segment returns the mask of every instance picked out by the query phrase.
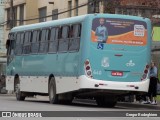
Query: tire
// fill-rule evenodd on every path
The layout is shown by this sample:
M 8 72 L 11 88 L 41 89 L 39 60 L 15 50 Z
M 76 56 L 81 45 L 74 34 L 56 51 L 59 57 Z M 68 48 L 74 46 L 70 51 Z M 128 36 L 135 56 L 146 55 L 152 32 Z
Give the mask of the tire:
M 52 77 L 49 83 L 49 100 L 51 104 L 55 104 L 59 103 L 58 99 L 58 95 L 56 93 L 56 86 L 55 79 Z
M 23 92 L 20 91 L 20 88 L 17 93 L 16 91 L 16 99 L 19 101 L 24 101 L 25 99 L 25 95 L 24 97 Z
M 18 101 L 24 101 L 26 96 L 23 94 L 25 93 L 20 91 L 20 87 L 18 86 L 20 86 L 20 82 L 19 81 L 15 84 L 15 88 L 16 98 Z
M 115 106 L 117 102 L 117 99 L 114 97 L 100 97 L 96 98 L 97 105 L 101 107 L 106 107 L 111 108 Z

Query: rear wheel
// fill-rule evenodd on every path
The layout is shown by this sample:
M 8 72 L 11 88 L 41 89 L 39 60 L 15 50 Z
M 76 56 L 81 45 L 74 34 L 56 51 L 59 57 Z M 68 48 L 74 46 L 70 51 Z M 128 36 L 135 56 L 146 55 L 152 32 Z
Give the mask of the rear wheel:
M 100 97 L 96 98 L 97 105 L 103 107 L 107 107 L 111 108 L 115 106 L 117 102 L 117 99 L 114 97 Z
M 20 89 L 20 82 L 19 78 L 16 78 L 15 82 L 16 80 L 15 84 L 14 89 L 15 87 L 16 99 L 19 101 L 24 101 L 26 96 L 25 96 L 24 92 L 21 92 Z
M 56 85 L 54 77 L 52 77 L 49 83 L 49 100 L 51 104 L 57 104 L 58 102 L 58 95 L 56 93 Z

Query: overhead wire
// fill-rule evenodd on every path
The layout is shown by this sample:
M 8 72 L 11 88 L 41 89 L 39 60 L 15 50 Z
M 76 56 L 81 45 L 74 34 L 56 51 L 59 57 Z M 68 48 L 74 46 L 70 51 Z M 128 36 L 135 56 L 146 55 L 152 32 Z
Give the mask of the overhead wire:
M 21 20 L 11 20 L 14 21 L 23 21 L 21 22 L 26 21 L 33 21 L 34 20 L 46 18 L 59 15 L 63 14 L 76 9 L 79 8 L 86 6 L 95 2 L 97 0 L 92 0 L 94 1 L 87 2 L 80 5 L 67 10 L 65 10 L 61 12 L 55 13 L 57 14 L 48 15 L 43 17 L 39 17 L 27 19 Z M 10 22 L 11 21 L 5 21 L 2 23 L 0 23 L 0 26 L 3 26 Z

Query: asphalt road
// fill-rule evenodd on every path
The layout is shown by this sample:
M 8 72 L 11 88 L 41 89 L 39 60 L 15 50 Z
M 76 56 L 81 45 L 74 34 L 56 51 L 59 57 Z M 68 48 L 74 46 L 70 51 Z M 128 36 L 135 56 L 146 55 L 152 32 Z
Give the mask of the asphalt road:
M 96 101 L 86 100 L 74 100 L 72 105 L 59 104 L 53 105 L 49 103 L 48 98 L 49 97 L 38 96 L 31 98 L 26 98 L 26 100 L 24 101 L 17 101 L 14 95 L 9 95 L 1 94 L 0 97 L 0 110 L 1 112 L 6 111 L 36 111 L 73 111 L 68 113 L 74 116 L 76 113 L 75 111 L 82 111 L 82 116 L 74 117 L 66 117 L 65 115 L 66 114 L 61 112 L 57 114 L 62 114 L 62 116 L 64 115 L 64 117 L 56 117 L 38 118 L 27 118 L 25 119 L 38 120 L 62 120 L 106 120 L 114 120 L 119 119 L 117 120 L 122 120 L 129 119 L 126 117 L 122 118 L 118 117 L 116 117 L 116 114 L 118 114 L 118 112 L 123 112 L 124 110 L 127 114 L 127 112 L 138 111 L 151 111 L 160 110 L 160 106 L 159 105 L 155 106 L 151 105 L 144 105 L 137 103 L 119 103 L 113 108 L 108 108 L 98 107 L 95 102 Z M 103 116 L 105 111 L 106 111 L 114 115 L 111 117 L 100 117 L 101 115 Z M 155 120 L 157 118 L 144 118 L 146 119 L 153 120 L 151 119 Z M 22 118 L 13 118 L 11 119 L 16 120 L 20 119 Z M 133 120 L 137 120 L 137 118 L 130 118 Z M 7 120 L 7 118 L 0 118 L 0 120 L 2 119 Z M 88 115 L 88 117 L 84 117 L 83 115 Z M 93 111 L 95 112 L 90 112 Z M 85 114 L 83 114 L 84 113 L 85 111 Z M 143 118 L 138 118 L 141 119 Z

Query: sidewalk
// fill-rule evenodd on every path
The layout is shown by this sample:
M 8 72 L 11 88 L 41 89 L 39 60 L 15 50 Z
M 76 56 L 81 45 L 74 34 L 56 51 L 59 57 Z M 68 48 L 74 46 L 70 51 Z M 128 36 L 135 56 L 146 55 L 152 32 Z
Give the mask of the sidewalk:
M 119 105 L 122 106 L 126 107 L 124 106 L 128 107 L 129 106 L 130 107 L 137 108 L 137 110 L 140 108 L 145 108 L 150 109 L 154 110 L 152 109 L 156 110 L 160 110 L 160 103 L 159 101 L 157 105 L 146 104 L 142 104 L 138 102 L 130 102 L 132 103 L 128 102 L 121 102 L 117 103 L 118 107 Z
M 116 106 L 114 107 L 128 107 L 126 108 L 130 107 L 135 109 L 136 107 L 138 111 L 138 108 L 142 109 L 140 108 L 146 109 L 144 108 L 149 109 L 160 110 L 160 103 L 159 101 L 157 105 L 146 104 L 142 104 L 138 102 L 117 102 Z M 97 105 L 95 100 L 85 99 L 77 99 L 73 101 L 76 101 L 76 103 L 88 104 L 92 105 L 90 104 L 95 105 Z

